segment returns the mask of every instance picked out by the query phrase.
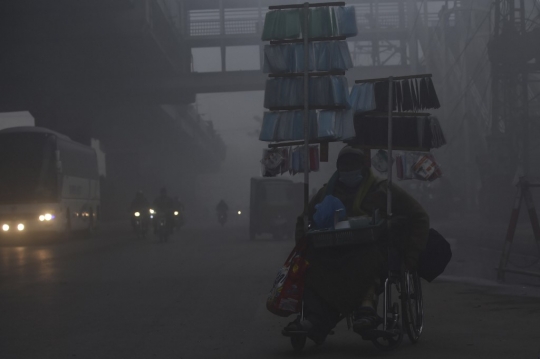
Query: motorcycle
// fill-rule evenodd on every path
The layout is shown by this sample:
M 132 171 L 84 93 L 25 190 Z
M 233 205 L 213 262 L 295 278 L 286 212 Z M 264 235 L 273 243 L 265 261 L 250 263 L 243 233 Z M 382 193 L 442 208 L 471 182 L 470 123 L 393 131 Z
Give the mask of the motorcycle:
M 167 242 L 169 237 L 173 231 L 173 224 L 170 217 L 167 213 L 163 212 L 157 212 L 151 208 L 150 213 L 150 217 L 154 222 L 154 230 L 159 242 Z
M 145 238 L 148 231 L 148 221 L 147 216 L 144 212 L 140 211 L 135 211 L 132 216 L 132 224 L 133 228 L 137 235 L 137 238 L 141 239 Z
M 176 209 L 173 213 L 174 217 L 173 218 L 173 223 L 174 229 L 175 231 L 179 231 L 180 229 L 184 224 L 184 219 L 181 211 L 177 210 Z
M 218 212 L 218 221 L 221 226 L 224 226 L 227 220 L 227 213 L 225 212 Z

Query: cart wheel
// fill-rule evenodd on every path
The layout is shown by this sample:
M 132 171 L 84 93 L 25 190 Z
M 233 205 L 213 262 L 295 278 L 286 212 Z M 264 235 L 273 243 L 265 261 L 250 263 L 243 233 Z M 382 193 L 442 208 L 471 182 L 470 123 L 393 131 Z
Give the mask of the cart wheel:
M 393 330 L 394 335 L 389 338 L 384 338 L 382 337 L 371 340 L 376 348 L 382 351 L 392 351 L 396 349 L 402 343 L 403 339 L 403 331 L 398 323 Z
M 423 301 L 420 278 L 416 272 L 411 273 L 406 272 L 402 279 L 402 288 L 403 288 L 401 297 L 403 317 L 402 318 L 403 325 L 411 342 L 416 343 L 419 339 L 423 329 Z
M 303 349 L 305 346 L 307 337 L 304 335 L 292 335 L 291 338 L 291 343 L 294 350 L 298 352 L 303 350 Z

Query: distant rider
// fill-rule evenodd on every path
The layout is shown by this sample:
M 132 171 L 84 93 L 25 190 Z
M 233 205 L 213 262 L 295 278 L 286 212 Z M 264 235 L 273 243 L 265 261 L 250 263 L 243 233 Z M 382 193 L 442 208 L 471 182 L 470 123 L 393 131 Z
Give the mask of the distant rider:
M 225 201 L 223 199 L 217 204 L 216 209 L 216 211 L 219 213 L 224 213 L 226 214 L 228 212 L 229 208 Z
M 225 221 L 227 218 L 227 213 L 229 209 L 228 205 L 226 203 L 222 198 L 219 203 L 218 203 L 216 207 L 216 211 L 218 216 L 218 220 L 221 222 L 222 215 Z
M 173 200 L 167 195 L 167 191 L 165 187 L 162 187 L 160 191 L 160 195 L 154 200 L 153 204 L 155 213 L 154 216 L 154 220 L 158 216 L 160 217 L 165 216 L 169 224 L 172 224 Z M 157 232 L 157 223 L 158 222 L 154 221 L 154 231 Z
M 140 189 L 136 194 L 130 205 L 131 220 L 133 227 L 135 224 L 135 220 L 134 215 L 137 211 L 140 215 L 139 215 L 144 221 L 148 219 L 150 204 L 148 200 L 144 194 Z

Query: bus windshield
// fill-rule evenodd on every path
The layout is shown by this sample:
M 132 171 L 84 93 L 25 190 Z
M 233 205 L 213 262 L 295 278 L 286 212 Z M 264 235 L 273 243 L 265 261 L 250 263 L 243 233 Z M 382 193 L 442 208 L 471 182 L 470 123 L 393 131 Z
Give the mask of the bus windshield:
M 16 204 L 33 203 L 54 202 L 57 198 L 58 193 L 55 148 L 55 136 L 50 134 L 36 133 L 7 133 L 0 135 L 0 204 Z

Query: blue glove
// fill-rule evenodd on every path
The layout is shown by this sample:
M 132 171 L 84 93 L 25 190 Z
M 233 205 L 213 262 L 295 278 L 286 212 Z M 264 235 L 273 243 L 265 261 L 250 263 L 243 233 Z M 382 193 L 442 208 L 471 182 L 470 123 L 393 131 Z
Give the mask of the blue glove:
M 334 228 L 334 215 L 336 210 L 341 210 L 339 213 L 339 220 L 341 221 L 347 218 L 346 210 L 344 204 L 337 198 L 331 195 L 327 195 L 323 200 L 323 201 L 315 205 L 316 212 L 313 217 L 315 229 Z

